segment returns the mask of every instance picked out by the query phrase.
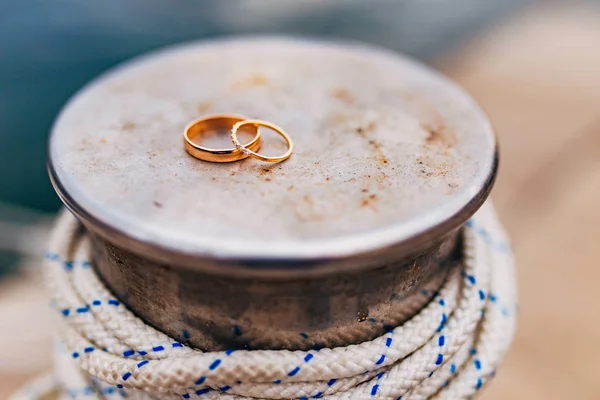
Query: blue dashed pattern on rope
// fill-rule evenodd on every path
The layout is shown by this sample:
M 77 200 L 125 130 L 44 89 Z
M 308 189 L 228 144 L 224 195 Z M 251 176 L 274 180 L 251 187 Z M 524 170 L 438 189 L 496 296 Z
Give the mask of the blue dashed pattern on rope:
M 133 350 L 128 350 L 124 352 L 123 351 L 123 356 L 126 357 L 130 357 L 134 355 L 135 355 L 135 351 Z
M 83 314 L 87 313 L 91 311 L 91 309 L 90 305 L 84 305 L 86 306 L 79 307 L 74 309 L 74 312 L 78 314 Z M 61 314 L 65 317 L 68 317 L 72 315 L 72 310 L 67 308 L 65 309 L 60 310 Z M 111 306 L 118 306 L 120 303 L 116 300 L 111 299 L 107 301 L 107 304 Z M 94 300 L 90 303 L 94 306 L 100 306 L 102 305 L 102 301 L 100 300 Z
M 507 344 L 502 344 L 500 353 L 490 353 L 489 347 L 477 354 L 487 332 L 501 332 L 510 335 L 512 324 L 505 323 L 506 328 L 501 330 L 492 326 L 487 330 L 476 330 L 472 348 L 465 341 L 457 342 L 456 307 L 471 304 L 473 308 L 470 315 L 487 323 L 490 317 L 498 324 L 498 316 L 503 316 L 506 321 L 514 320 L 512 298 L 502 286 L 489 286 L 489 278 L 472 268 L 465 268 L 460 292 L 449 293 L 423 290 L 422 295 L 432 299 L 429 305 L 431 326 L 430 335 L 423 344 L 403 355 L 397 352 L 407 340 L 395 340 L 405 327 L 397 328 L 371 317 L 366 320 L 370 323 L 379 323 L 388 333 L 377 339 L 378 344 L 371 353 L 358 356 L 348 364 L 342 363 L 330 370 L 323 360 L 331 359 L 331 352 L 339 349 L 323 351 L 289 352 L 286 364 L 273 371 L 282 371 L 278 374 L 265 369 L 270 363 L 239 365 L 239 360 L 246 359 L 253 352 L 242 351 L 230 358 L 234 350 L 214 354 L 184 353 L 193 358 L 204 357 L 204 362 L 193 369 L 199 375 L 192 375 L 185 388 L 173 389 L 183 376 L 171 381 L 164 381 L 165 389 L 186 399 L 196 396 L 205 396 L 212 400 L 229 396 L 264 397 L 268 392 L 277 397 L 283 392 L 297 399 L 346 396 L 350 398 L 364 399 L 372 397 L 397 398 L 428 398 L 438 393 L 472 393 L 484 386 L 494 374 L 496 364 Z M 69 356 L 78 366 L 94 362 L 102 363 L 103 357 L 110 356 L 116 365 L 127 366 L 117 371 L 115 386 L 124 391 L 124 386 L 132 390 L 152 384 L 153 371 L 171 356 L 177 366 L 178 351 L 191 351 L 185 344 L 191 335 L 184 329 L 178 341 L 154 340 L 139 346 L 133 340 L 128 344 L 115 347 L 110 343 L 87 341 L 87 331 L 81 330 L 81 338 L 68 343 Z M 89 292 L 93 294 L 70 296 L 85 303 L 54 301 L 54 308 L 65 317 L 61 320 L 69 326 L 82 326 L 102 315 L 109 318 L 107 326 L 113 326 L 109 320 L 129 311 L 116 300 Z M 81 253 L 71 251 L 69 259 L 61 259 L 62 252 L 52 249 L 46 253 L 46 259 L 65 275 L 75 276 L 79 279 L 93 273 L 88 260 L 82 260 Z M 473 234 L 492 251 L 509 255 L 510 247 L 492 225 L 476 220 L 467 224 Z M 428 368 L 424 371 L 398 367 L 419 357 Z M 255 376 L 235 375 L 251 366 L 262 371 Z M 504 263 L 490 271 L 496 275 L 504 268 L 510 270 L 512 264 Z M 401 389 L 393 382 L 416 382 L 416 386 Z M 233 327 L 232 337 L 245 335 L 240 328 Z M 356 369 L 344 375 L 327 375 L 350 368 Z M 264 383 L 256 383 L 256 376 L 271 377 Z M 481 255 L 473 253 L 470 257 L 484 260 Z M 254 392 L 257 387 L 263 387 L 267 392 Z M 307 334 L 299 332 L 300 338 L 309 339 Z M 181 374 L 191 373 L 183 367 Z M 491 259 L 497 256 L 485 253 Z M 272 365 L 279 365 L 276 358 Z M 112 387 L 112 393 L 120 393 Z M 459 296 L 462 303 L 456 304 Z
M 198 380 L 194 382 L 196 386 L 197 385 L 202 385 L 206 380 L 206 378 L 207 377 L 203 376 L 198 379 Z

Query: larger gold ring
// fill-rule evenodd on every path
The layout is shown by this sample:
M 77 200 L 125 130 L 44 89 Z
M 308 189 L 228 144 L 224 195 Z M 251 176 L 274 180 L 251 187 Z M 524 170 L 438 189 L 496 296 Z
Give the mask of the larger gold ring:
M 184 146 L 186 151 L 195 158 L 206 161 L 215 162 L 231 162 L 246 159 L 249 155 L 238 148 L 214 149 L 198 145 L 191 140 L 196 138 L 211 130 L 220 129 L 224 131 L 229 131 L 234 124 L 245 121 L 245 117 L 237 115 L 213 115 L 195 121 L 188 125 L 185 130 L 184 137 Z M 261 136 L 259 128 L 254 125 L 249 127 L 255 135 L 250 142 L 244 145 L 244 147 L 253 150 L 259 150 L 261 143 Z
M 236 123 L 231 130 L 231 139 L 236 148 L 246 155 L 262 161 L 275 163 L 283 161 L 290 157 L 293 151 L 293 143 L 290 137 L 279 127 L 269 122 L 260 120 L 244 120 Z M 246 125 L 253 125 L 258 129 L 260 125 L 269 128 L 276 132 L 284 138 L 288 146 L 288 150 L 281 156 L 271 157 L 262 155 L 255 152 L 246 145 L 241 145 L 237 137 L 237 130 Z

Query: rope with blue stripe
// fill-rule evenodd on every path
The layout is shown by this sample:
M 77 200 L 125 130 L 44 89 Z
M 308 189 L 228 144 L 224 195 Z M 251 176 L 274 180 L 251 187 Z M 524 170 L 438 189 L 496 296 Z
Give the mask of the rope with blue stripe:
M 89 238 L 78 235 L 79 227 L 73 217 L 65 213 L 59 218 L 46 259 L 47 279 L 53 294 L 53 304 L 62 320 L 60 328 L 61 351 L 57 353 L 56 385 L 67 398 L 201 399 L 247 399 L 256 398 L 279 399 L 456 399 L 469 398 L 480 391 L 495 374 L 495 370 L 508 348 L 515 328 L 516 300 L 512 254 L 505 235 L 490 204 L 486 204 L 464 228 L 464 266 L 451 274 L 430 303 L 404 324 L 369 342 L 341 347 L 307 351 L 245 350 L 204 353 L 186 346 L 147 325 L 110 294 L 91 268 Z M 14 395 L 13 400 L 40 398 L 30 388 Z

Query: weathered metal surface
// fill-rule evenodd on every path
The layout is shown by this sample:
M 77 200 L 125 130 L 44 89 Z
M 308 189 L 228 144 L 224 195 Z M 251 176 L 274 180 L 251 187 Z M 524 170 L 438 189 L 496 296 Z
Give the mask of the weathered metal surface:
M 373 269 L 335 274 L 318 277 L 280 279 L 267 277 L 255 278 L 234 275 L 222 276 L 178 267 L 174 265 L 159 263 L 123 250 L 96 236 L 94 260 L 101 275 L 120 299 L 152 325 L 184 343 L 190 343 L 205 350 L 223 350 L 235 348 L 307 349 L 348 345 L 376 337 L 404 321 L 429 301 L 448 273 L 460 260 L 459 235 L 455 234 L 432 243 L 431 247 L 419 254 L 412 254 L 389 264 L 383 264 Z
M 55 124 L 50 145 L 50 172 L 60 196 L 95 235 L 97 269 L 117 295 L 144 318 L 162 330 L 202 348 L 215 349 L 233 346 L 304 348 L 309 345 L 330 345 L 364 340 L 381 333 L 387 323 L 399 323 L 429 298 L 415 295 L 422 288 L 436 289 L 452 264 L 458 227 L 486 200 L 496 169 L 495 138 L 486 118 L 468 96 L 439 75 L 400 56 L 363 46 L 268 38 L 255 38 L 198 43 L 147 56 L 117 69 L 88 86 L 69 103 Z M 191 120 L 210 113 L 233 113 L 271 121 L 287 130 L 297 147 L 289 161 L 269 166 L 251 159 L 232 164 L 210 164 L 193 159 L 183 150 L 182 131 Z M 283 150 L 275 136 L 265 135 L 262 151 L 273 153 Z

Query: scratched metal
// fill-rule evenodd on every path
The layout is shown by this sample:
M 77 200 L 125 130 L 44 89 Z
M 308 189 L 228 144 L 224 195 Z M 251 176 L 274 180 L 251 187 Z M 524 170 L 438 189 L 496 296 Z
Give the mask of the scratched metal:
M 69 102 L 55 124 L 50 141 L 50 173 L 60 197 L 94 234 L 96 267 L 115 293 L 144 319 L 173 336 L 205 349 L 237 347 L 264 348 L 304 348 L 352 343 L 372 338 L 385 330 L 387 325 L 400 323 L 432 297 L 419 294 L 424 287 L 430 295 L 457 261 L 458 229 L 488 196 L 496 169 L 496 140 L 485 116 L 467 95 L 440 75 L 401 56 L 366 46 L 274 38 L 250 38 L 202 42 L 178 47 L 137 59 L 111 72 L 86 87 Z M 250 159 L 231 164 L 210 164 L 193 159 L 182 148 L 182 131 L 191 120 L 210 113 L 233 113 L 271 121 L 286 129 L 295 142 L 295 152 L 287 162 L 269 165 Z M 276 136 L 264 131 L 263 151 L 272 155 L 285 149 Z M 220 141 L 226 144 L 226 131 Z

